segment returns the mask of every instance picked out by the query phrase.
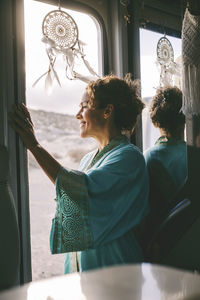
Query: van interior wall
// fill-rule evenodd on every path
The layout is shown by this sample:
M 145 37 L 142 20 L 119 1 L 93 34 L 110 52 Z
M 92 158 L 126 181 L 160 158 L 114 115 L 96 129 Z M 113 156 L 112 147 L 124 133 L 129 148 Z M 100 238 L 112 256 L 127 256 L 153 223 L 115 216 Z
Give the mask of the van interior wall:
M 24 0 L 8 0 L 6 1 L 1 1 L 0 6 L 1 24 L 0 28 L 1 36 L 1 68 L 0 72 L 1 76 L 0 101 L 0 109 L 2 116 L 0 119 L 0 135 L 1 145 L 5 146 L 8 150 L 10 162 L 10 173 L 9 184 L 11 188 L 17 212 L 18 220 L 18 227 L 20 234 L 20 266 L 17 279 L 16 280 L 16 284 L 27 282 L 31 280 L 30 240 L 29 212 L 28 191 L 28 182 L 27 171 L 26 152 L 22 144 L 19 140 L 14 132 L 9 125 L 8 120 L 8 112 L 12 110 L 13 105 L 25 100 L 25 71 L 24 67 L 25 63 L 24 32 Z

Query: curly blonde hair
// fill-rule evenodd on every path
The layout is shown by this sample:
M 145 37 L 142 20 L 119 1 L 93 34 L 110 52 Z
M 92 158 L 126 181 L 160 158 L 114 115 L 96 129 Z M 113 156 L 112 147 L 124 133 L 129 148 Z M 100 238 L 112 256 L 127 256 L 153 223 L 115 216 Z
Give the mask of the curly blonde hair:
M 114 75 L 108 75 L 102 78 L 95 81 L 91 81 L 86 88 L 88 93 L 90 97 L 90 105 L 99 108 L 105 108 L 109 104 L 113 104 L 114 108 L 114 118 L 115 126 L 121 130 L 133 130 L 136 124 L 138 115 L 142 112 L 142 110 L 145 106 L 139 94 L 139 80 L 131 80 L 131 74 L 129 73 L 122 79 Z

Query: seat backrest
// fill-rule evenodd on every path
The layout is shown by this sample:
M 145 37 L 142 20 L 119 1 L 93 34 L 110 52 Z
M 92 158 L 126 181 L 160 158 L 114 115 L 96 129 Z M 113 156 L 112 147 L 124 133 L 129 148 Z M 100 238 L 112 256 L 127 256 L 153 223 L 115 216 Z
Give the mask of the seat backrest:
M 188 162 L 188 177 L 184 185 L 179 191 L 172 202 L 172 206 L 169 207 L 166 214 L 162 215 L 162 217 L 157 219 L 151 232 L 145 251 L 145 260 L 150 262 L 168 265 L 185 269 L 194 270 L 200 270 L 200 247 L 199 243 L 200 229 L 200 195 L 199 191 L 200 155 L 200 149 L 188 146 L 187 150 Z
M 166 255 L 169 251 L 175 244 L 179 238 L 181 238 L 184 233 L 184 228 L 187 228 L 190 224 L 186 224 L 185 219 L 187 216 L 191 203 L 189 199 L 184 199 L 177 204 L 163 217 L 162 221 L 158 224 L 151 237 L 147 246 L 146 253 L 146 259 L 151 262 L 159 263 Z
M 187 270 L 196 271 L 200 272 L 200 219 L 199 217 L 186 231 L 182 237 L 177 241 L 174 247 L 172 247 L 168 253 L 162 261 L 163 264 Z
M 184 199 L 169 212 L 160 224 L 152 237 L 151 241 L 148 246 L 146 254 L 146 260 L 152 263 L 162 264 L 183 269 L 200 271 L 200 238 L 199 240 L 200 232 L 200 214 L 199 210 L 196 214 L 193 213 L 192 208 L 192 204 L 190 200 Z

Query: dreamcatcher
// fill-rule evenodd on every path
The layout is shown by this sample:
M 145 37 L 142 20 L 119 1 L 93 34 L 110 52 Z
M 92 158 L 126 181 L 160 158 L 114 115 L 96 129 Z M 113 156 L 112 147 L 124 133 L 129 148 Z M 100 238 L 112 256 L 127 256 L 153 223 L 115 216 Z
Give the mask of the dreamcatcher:
M 62 55 L 64 62 L 65 66 L 66 78 L 72 80 L 79 79 L 87 83 L 91 80 L 99 78 L 97 74 L 92 68 L 87 60 L 85 59 L 84 48 L 85 43 L 79 40 L 78 35 L 78 28 L 76 23 L 72 17 L 66 12 L 61 10 L 59 2 L 58 9 L 51 11 L 44 17 L 42 25 L 42 30 L 43 34 L 42 41 L 46 46 L 46 51 L 49 61 L 49 66 L 48 71 L 43 74 L 34 82 L 33 86 L 35 86 L 42 77 L 46 76 L 45 81 L 45 90 L 50 93 L 54 79 L 61 86 L 60 80 L 58 75 L 55 69 L 55 63 L 58 55 Z M 85 76 L 75 71 L 75 65 L 77 60 L 81 60 L 91 75 L 92 76 Z
M 180 76 L 181 72 L 180 69 L 180 65 L 175 62 L 174 61 L 174 53 L 173 48 L 169 40 L 164 36 L 165 37 L 160 38 L 157 44 L 157 65 L 159 66 L 160 70 L 160 84 L 159 82 L 160 87 L 163 87 L 169 85 L 173 85 L 173 75 Z

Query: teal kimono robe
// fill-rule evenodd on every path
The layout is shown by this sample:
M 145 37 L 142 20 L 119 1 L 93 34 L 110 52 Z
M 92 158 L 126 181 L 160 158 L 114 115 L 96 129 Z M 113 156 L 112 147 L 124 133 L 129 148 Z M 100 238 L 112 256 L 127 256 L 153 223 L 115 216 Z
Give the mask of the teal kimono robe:
M 57 203 L 57 209 L 55 217 L 53 220 L 50 239 L 50 247 L 52 253 L 67 253 L 65 263 L 65 273 L 77 271 L 77 267 L 81 271 L 112 265 L 127 263 L 141 262 L 144 258 L 139 244 L 133 234 L 132 229 L 145 217 L 148 212 L 148 178 L 145 161 L 141 152 L 124 137 L 120 137 L 111 141 L 100 153 L 95 156 L 96 150 L 88 154 L 81 160 L 79 171 L 65 169 L 62 167 L 58 173 L 56 181 Z
M 154 147 L 149 148 L 144 154 L 144 155 L 148 169 L 150 181 L 150 191 L 149 196 L 150 200 L 151 214 L 156 216 L 162 213 L 174 198 L 186 181 L 188 172 L 187 167 L 187 148 L 186 144 L 183 140 L 173 139 L 174 138 L 169 139 L 165 136 L 161 136 L 156 142 Z

